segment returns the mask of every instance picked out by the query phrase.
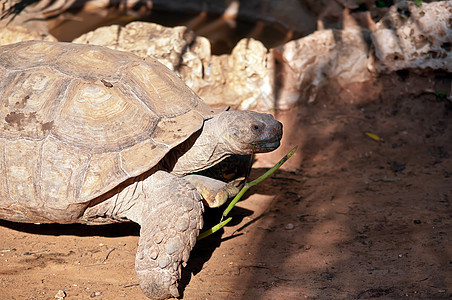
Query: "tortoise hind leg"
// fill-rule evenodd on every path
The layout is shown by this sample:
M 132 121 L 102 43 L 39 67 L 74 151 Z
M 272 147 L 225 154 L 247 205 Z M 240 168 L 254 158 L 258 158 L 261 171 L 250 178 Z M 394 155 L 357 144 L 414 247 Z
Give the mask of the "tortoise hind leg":
M 143 204 L 142 209 L 140 237 L 136 257 L 135 266 L 141 289 L 149 298 L 162 299 L 178 296 L 177 282 L 180 278 L 181 263 L 185 265 L 189 257 L 190 252 L 195 244 L 200 230 L 203 224 L 202 216 L 203 208 L 201 197 L 194 187 L 185 180 L 162 171 L 158 171 L 143 182 L 143 191 L 147 199 Z

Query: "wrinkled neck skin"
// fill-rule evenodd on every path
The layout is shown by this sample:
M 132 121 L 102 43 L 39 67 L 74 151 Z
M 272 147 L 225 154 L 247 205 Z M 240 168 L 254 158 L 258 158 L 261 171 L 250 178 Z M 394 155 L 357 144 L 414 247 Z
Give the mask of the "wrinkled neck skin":
M 224 111 L 209 120 L 205 121 L 202 129 L 190 137 L 188 141 L 183 143 L 171 151 L 164 161 L 167 170 L 176 175 L 180 176 L 204 170 L 216 164 L 229 156 L 234 154 L 243 155 L 254 153 L 261 153 L 273 151 L 279 146 L 282 135 L 282 124 L 274 119 L 272 115 L 250 111 Z
M 224 143 L 222 138 L 221 138 L 224 133 L 224 129 L 220 127 L 218 120 L 218 116 L 206 121 L 200 135 L 196 140 L 192 147 L 177 159 L 171 172 L 173 175 L 182 176 L 192 173 L 204 170 L 216 164 L 232 154 L 227 151 L 228 147 Z

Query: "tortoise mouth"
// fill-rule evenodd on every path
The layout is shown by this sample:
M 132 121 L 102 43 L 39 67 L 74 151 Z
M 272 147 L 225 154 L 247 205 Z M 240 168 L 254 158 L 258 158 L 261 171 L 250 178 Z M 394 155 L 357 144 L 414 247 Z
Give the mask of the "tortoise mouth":
M 276 149 L 280 146 L 281 135 L 277 135 L 271 139 L 260 141 L 250 144 L 253 146 L 254 150 L 254 152 L 268 152 L 272 151 Z
M 276 142 L 272 142 L 264 143 L 254 144 L 254 148 L 255 152 L 268 152 L 272 151 L 276 149 L 280 146 L 280 141 L 274 141 Z

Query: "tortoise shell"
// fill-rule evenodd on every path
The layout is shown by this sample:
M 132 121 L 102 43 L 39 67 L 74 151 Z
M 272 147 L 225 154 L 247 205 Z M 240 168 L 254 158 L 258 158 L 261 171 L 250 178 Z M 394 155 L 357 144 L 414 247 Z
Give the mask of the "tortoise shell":
M 69 204 L 85 203 L 96 197 L 105 193 L 129 178 L 137 176 L 153 167 L 174 147 L 183 142 L 202 127 L 204 120 L 212 116 L 213 110 L 205 103 L 172 72 L 155 60 L 98 46 L 67 43 L 29 41 L 0 47 L 0 201 L 12 210 L 14 206 L 41 207 L 43 211 L 48 208 L 65 210 Z

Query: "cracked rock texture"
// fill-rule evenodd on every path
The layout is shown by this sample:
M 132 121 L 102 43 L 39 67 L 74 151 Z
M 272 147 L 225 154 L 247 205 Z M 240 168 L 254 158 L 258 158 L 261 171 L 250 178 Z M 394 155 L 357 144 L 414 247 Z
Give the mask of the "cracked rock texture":
M 152 56 L 175 72 L 198 94 L 208 103 L 213 106 L 229 105 L 236 109 L 249 109 L 261 111 L 271 111 L 275 109 L 290 109 L 299 103 L 313 101 L 328 94 L 348 95 L 347 100 L 356 101 L 375 96 L 364 89 L 360 93 L 353 87 L 360 84 L 371 84 L 379 74 L 403 70 L 441 70 L 450 72 L 452 68 L 452 1 L 444 1 L 416 4 L 412 1 L 396 1 L 396 5 L 379 10 L 386 15 L 375 25 L 368 12 L 349 14 L 350 10 L 359 7 L 356 1 L 343 1 L 339 4 L 326 1 L 318 5 L 310 4 L 317 14 L 325 7 L 325 16 L 319 15 L 319 30 L 302 38 L 293 40 L 275 48 L 267 49 L 260 41 L 250 38 L 240 40 L 229 55 L 212 55 L 211 44 L 208 39 L 197 35 L 183 25 L 171 28 L 147 22 L 132 22 L 125 26 L 114 25 L 98 28 L 77 38 L 72 42 L 94 44 L 131 52 L 142 57 Z M 12 35 L 4 31 L 0 33 L 0 39 L 4 43 L 30 39 L 25 33 Z M 333 8 L 343 29 L 321 29 L 328 25 Z
M 375 66 L 378 71 L 390 72 L 405 69 L 439 69 L 448 71 L 452 71 L 452 54 L 451 50 L 452 36 L 452 1 L 445 1 L 428 3 L 420 3 L 418 7 L 413 1 L 407 2 L 400 2 L 390 8 L 389 12 L 376 25 L 376 30 L 373 31 L 371 36 L 375 50 L 376 59 Z
M 274 107 L 272 60 L 270 54 L 261 42 L 251 39 L 242 39 L 233 50 L 231 55 L 212 56 L 209 42 L 205 37 L 196 36 L 193 32 L 182 26 L 170 28 L 156 24 L 143 22 L 133 22 L 123 27 L 116 25 L 102 27 L 81 36 L 72 42 L 79 43 L 85 43 L 106 46 L 113 49 L 131 52 L 142 57 L 152 56 L 179 75 L 186 83 L 192 89 L 209 104 L 215 106 L 224 103 L 240 109 L 248 109 L 269 110 Z
M 0 45 L 5 45 L 18 42 L 30 40 L 56 41 L 58 40 L 51 35 L 42 35 L 32 31 L 20 26 L 11 26 L 0 29 Z
M 277 102 L 279 108 L 289 109 L 301 101 L 311 102 L 315 100 L 320 89 L 333 85 L 337 88 L 343 88 L 352 83 L 361 83 L 371 79 L 371 75 L 367 68 L 369 47 L 366 37 L 369 32 L 352 29 L 348 30 L 329 30 L 318 31 L 304 38 L 289 42 L 281 47 L 274 49 L 275 55 L 282 63 L 279 73 L 280 79 L 279 95 Z

